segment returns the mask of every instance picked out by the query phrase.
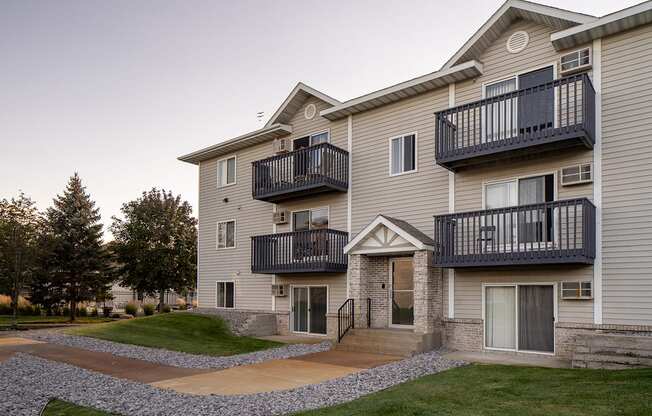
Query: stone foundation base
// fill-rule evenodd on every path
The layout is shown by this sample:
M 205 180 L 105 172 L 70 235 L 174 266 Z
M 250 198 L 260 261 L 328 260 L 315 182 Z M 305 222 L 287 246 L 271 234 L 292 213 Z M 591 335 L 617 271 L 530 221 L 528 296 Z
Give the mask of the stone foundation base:
M 228 324 L 232 332 L 237 335 L 248 336 L 262 336 L 275 335 L 278 333 L 277 328 L 277 321 L 276 314 L 270 312 L 209 308 L 197 308 L 192 312 L 218 316 L 225 320 Z
M 443 344 L 447 349 L 474 352 L 483 351 L 483 321 L 480 319 L 451 319 L 445 318 L 443 321 L 444 328 L 443 335 Z

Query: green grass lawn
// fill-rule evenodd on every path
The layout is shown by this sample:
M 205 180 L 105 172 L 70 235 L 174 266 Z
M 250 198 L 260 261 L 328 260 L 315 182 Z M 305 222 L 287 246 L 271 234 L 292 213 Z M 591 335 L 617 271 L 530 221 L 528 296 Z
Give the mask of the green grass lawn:
M 90 326 L 80 327 L 67 330 L 69 334 L 87 336 L 122 343 L 167 349 L 195 354 L 200 354 L 216 356 L 224 356 L 251 352 L 283 345 L 278 343 L 254 338 L 234 336 L 229 330 L 225 322 L 220 318 L 203 315 L 184 313 L 169 313 L 145 317 L 118 321 Z
M 652 369 L 613 371 L 602 370 L 552 369 L 490 365 L 471 365 L 415 380 L 378 393 L 373 394 L 344 405 L 296 414 L 304 416 L 382 415 L 387 416 L 448 415 L 472 416 L 480 415 L 525 416 L 552 415 L 558 416 L 645 415 L 652 415 Z
M 46 407 L 42 414 L 44 416 L 108 416 L 111 414 L 90 408 L 78 406 L 71 403 L 59 400 L 52 400 Z
M 18 324 L 48 324 L 69 323 L 70 321 L 68 316 L 18 316 Z M 75 323 L 83 324 L 92 323 L 99 323 L 111 321 L 111 318 L 97 317 L 76 317 Z M 0 326 L 7 325 L 11 325 L 12 321 L 12 316 L 8 315 L 0 315 Z

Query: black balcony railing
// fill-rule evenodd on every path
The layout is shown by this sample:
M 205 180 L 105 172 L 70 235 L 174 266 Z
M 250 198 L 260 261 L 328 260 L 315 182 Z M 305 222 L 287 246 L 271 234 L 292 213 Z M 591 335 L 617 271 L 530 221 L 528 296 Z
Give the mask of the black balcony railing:
M 251 264 L 252 272 L 265 274 L 288 273 L 324 272 L 347 272 L 347 256 L 344 252 L 344 248 L 348 242 L 348 233 L 341 231 L 329 229 L 317 229 L 319 230 L 300 231 L 281 233 L 251 237 Z
M 440 165 L 453 170 L 463 166 L 476 164 L 501 158 L 531 153 L 528 149 L 534 146 L 545 146 L 551 149 L 562 148 L 577 145 L 583 145 L 588 148 L 593 148 L 595 133 L 595 92 L 589 77 L 584 73 L 548 82 L 538 86 L 522 89 L 452 108 L 436 113 L 436 162 Z
M 569 263 L 592 264 L 595 257 L 595 207 L 587 198 L 580 198 L 536 204 L 435 216 L 435 227 L 434 232 L 436 247 L 434 262 L 436 266 L 449 268 L 541 264 L 558 264 Z
M 329 191 L 347 191 L 349 178 L 348 152 L 328 143 L 324 143 L 253 162 L 252 169 L 252 191 L 254 199 L 273 202 L 314 193 Z

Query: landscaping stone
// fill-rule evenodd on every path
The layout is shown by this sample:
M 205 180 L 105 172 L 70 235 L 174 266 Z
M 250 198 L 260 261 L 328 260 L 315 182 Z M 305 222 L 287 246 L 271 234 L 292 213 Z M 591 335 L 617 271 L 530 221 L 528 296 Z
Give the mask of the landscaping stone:
M 321 383 L 284 391 L 236 396 L 192 396 L 159 389 L 148 385 L 120 379 L 65 364 L 54 362 L 20 353 L 0 364 L 0 414 L 23 415 L 37 415 L 49 399 L 54 397 L 81 405 L 125 415 L 182 415 L 186 416 L 205 415 L 233 415 L 250 416 L 279 415 L 343 403 L 406 381 L 462 365 L 463 362 L 446 360 L 437 352 L 430 352 Z
M 119 343 L 87 337 L 69 335 L 58 331 L 40 331 L 31 333 L 25 333 L 21 336 L 41 341 L 99 352 L 104 352 L 119 356 L 143 360 L 181 368 L 223 369 L 241 365 L 252 364 L 274 359 L 289 358 L 307 354 L 329 350 L 332 344 L 327 341 L 317 344 L 290 344 L 275 348 L 237 355 L 222 357 L 199 355 L 147 347 Z

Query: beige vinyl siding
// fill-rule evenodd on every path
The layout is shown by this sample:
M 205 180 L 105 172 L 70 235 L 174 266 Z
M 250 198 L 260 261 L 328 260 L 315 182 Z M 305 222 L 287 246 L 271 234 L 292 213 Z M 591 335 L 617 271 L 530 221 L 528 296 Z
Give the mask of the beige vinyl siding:
M 251 180 L 251 162 L 273 156 L 273 146 L 271 141 L 237 151 L 236 185 L 217 189 L 217 161 L 223 157 L 200 163 L 199 215 L 199 302 L 201 307 L 214 307 L 216 296 L 216 282 L 223 280 L 235 280 L 235 305 L 236 309 L 259 310 L 272 310 L 272 298 L 271 293 L 272 275 L 255 274 L 251 273 L 251 236 L 269 234 L 273 233 L 272 213 L 274 204 L 252 199 Z M 327 130 L 331 132 L 331 143 L 346 149 L 346 120 L 333 123 L 319 116 L 319 111 L 329 107 L 327 103 L 312 97 L 306 100 L 290 122 L 294 133 L 287 138 L 292 139 Z M 340 229 L 346 230 L 346 194 L 325 194 L 314 197 L 308 197 L 281 204 L 281 208 L 293 210 L 302 208 L 328 205 L 333 223 Z M 236 249 L 216 250 L 216 228 L 217 222 L 236 218 Z M 305 107 L 312 103 L 318 108 L 315 117 L 309 120 L 304 117 Z M 341 297 L 338 290 L 333 290 L 334 295 L 337 299 Z M 284 302 L 277 297 L 277 310 L 281 310 L 278 305 Z M 279 226 L 276 232 L 282 232 L 286 226 Z M 228 203 L 223 202 L 224 198 L 228 198 Z M 332 279 L 329 275 L 324 280 Z
M 539 153 L 527 159 L 523 158 L 468 168 L 455 173 L 455 211 L 460 212 L 483 209 L 483 183 L 544 174 L 557 173 L 556 182 L 557 199 L 566 199 L 582 197 L 593 198 L 592 185 L 588 184 L 564 187 L 560 186 L 559 169 L 566 166 L 592 162 L 593 151 L 578 147 L 544 154 Z M 550 35 L 554 29 L 533 22 L 522 20 L 516 22 L 485 51 L 480 59 L 484 65 L 484 74 L 476 79 L 456 84 L 455 96 L 457 105 L 481 99 L 483 83 L 505 78 L 518 73 L 557 62 L 559 55 L 550 44 Z M 474 270 L 457 269 L 455 273 L 455 318 L 482 318 L 482 283 L 497 282 L 505 283 L 514 282 L 559 282 L 567 280 L 593 280 L 593 266 L 545 267 L 541 266 L 532 271 L 533 267 L 501 270 L 492 269 Z M 563 301 L 559 298 L 559 320 L 563 322 L 584 322 L 588 323 L 593 321 L 593 301 Z M 525 50 L 517 54 L 508 53 L 505 46 L 508 37 L 517 30 L 525 30 L 530 35 L 530 41 Z
M 652 325 L 652 218 L 649 213 L 652 206 L 652 143 L 650 133 L 652 129 L 652 82 L 649 77 L 652 66 L 652 24 L 620 34 L 602 40 L 602 63 L 603 189 L 603 321 L 608 324 L 641 324 Z
M 444 88 L 353 116 L 353 131 L 352 234 L 357 234 L 380 213 L 407 221 L 428 235 L 433 236 L 433 215 L 448 212 L 448 172 L 434 163 L 434 112 L 448 107 L 448 88 Z M 396 176 L 389 176 L 389 142 L 391 138 L 410 133 L 417 133 L 417 172 Z
M 264 202 L 253 200 L 251 190 L 251 162 L 268 156 L 272 143 L 264 143 L 243 150 L 237 153 L 236 184 L 222 188 L 217 187 L 217 159 L 200 163 L 199 220 L 199 303 L 200 307 L 215 307 L 216 295 L 216 280 L 235 280 L 235 307 L 239 309 L 271 310 L 272 305 L 270 293 L 271 276 L 251 273 L 250 258 L 250 235 L 268 234 L 272 232 L 271 218 L 272 212 L 271 204 Z M 236 248 L 216 250 L 216 222 L 236 219 Z M 223 198 L 228 198 L 228 203 L 223 202 Z

